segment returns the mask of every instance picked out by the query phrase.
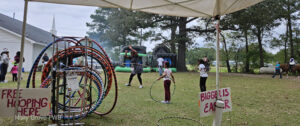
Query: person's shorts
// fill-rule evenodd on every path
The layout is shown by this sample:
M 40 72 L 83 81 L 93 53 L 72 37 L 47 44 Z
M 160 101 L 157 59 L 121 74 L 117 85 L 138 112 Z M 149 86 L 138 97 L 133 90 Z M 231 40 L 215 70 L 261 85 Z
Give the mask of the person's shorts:
M 131 73 L 134 74 L 138 74 L 143 72 L 143 68 L 142 65 L 138 65 L 134 67 Z

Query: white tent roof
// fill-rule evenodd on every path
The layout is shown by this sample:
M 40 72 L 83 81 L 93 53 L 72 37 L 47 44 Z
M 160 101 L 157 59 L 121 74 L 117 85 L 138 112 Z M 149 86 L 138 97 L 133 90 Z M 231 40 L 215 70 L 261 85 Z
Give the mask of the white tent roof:
M 68 4 L 77 5 L 94 6 L 114 8 L 121 8 L 140 11 L 159 14 L 174 16 L 189 17 L 213 17 L 217 15 L 223 15 L 237 11 L 246 8 L 264 0 L 28 0 L 30 1 L 45 2 L 49 3 Z M 219 13 L 217 9 L 217 8 L 219 8 Z

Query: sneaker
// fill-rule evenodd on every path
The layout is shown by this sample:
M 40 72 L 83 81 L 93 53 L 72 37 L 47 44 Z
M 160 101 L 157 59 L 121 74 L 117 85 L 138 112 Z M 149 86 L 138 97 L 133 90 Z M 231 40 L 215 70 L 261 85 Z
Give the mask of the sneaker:
M 140 84 L 139 88 L 143 88 L 142 84 L 141 86 Z
M 166 104 L 170 104 L 171 102 L 170 101 L 166 101 Z
M 4 80 L 4 83 L 8 83 L 8 80 Z
M 130 86 L 132 85 L 128 83 L 126 84 L 124 85 L 126 86 Z
M 161 101 L 161 103 L 167 104 L 167 101 Z

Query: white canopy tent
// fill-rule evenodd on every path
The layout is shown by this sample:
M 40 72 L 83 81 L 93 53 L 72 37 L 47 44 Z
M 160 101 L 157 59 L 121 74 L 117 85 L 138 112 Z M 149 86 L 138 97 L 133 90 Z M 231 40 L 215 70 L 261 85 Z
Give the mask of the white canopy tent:
M 24 14 L 23 23 L 22 37 L 21 42 L 21 53 L 20 57 L 23 57 L 26 25 L 28 1 L 42 2 L 62 4 L 76 5 L 93 6 L 103 7 L 110 8 L 122 8 L 132 10 L 165 15 L 173 16 L 188 17 L 214 17 L 223 15 L 237 11 L 248 7 L 263 1 L 263 0 L 25 0 Z M 216 89 L 219 90 L 219 29 L 218 31 L 219 25 L 219 21 L 218 19 L 216 27 L 217 31 L 216 56 Z M 21 76 L 18 76 L 18 84 L 17 91 L 19 92 L 20 83 Z M 19 72 L 20 74 L 23 62 L 21 59 L 19 66 Z M 17 101 L 19 98 L 19 93 L 17 94 Z M 15 109 L 17 110 L 18 102 Z
M 253 5 L 264 0 L 28 0 L 30 1 L 45 2 L 50 3 L 67 4 L 78 5 L 93 6 L 113 8 L 122 8 L 126 9 L 146 12 L 160 14 L 165 15 L 185 17 L 213 17 L 217 15 L 223 15 L 237 11 Z

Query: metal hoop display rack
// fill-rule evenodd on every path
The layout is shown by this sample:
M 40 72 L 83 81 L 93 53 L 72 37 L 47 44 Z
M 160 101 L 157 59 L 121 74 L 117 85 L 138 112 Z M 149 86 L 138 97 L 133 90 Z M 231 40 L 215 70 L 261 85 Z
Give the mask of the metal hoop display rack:
M 34 62 L 29 74 L 26 87 L 29 88 L 36 88 L 36 73 L 38 69 L 38 66 L 43 55 L 52 47 L 52 56 L 44 66 L 42 70 L 41 83 L 40 88 L 51 88 L 52 95 L 51 106 L 51 111 L 50 115 L 55 116 L 61 116 L 65 125 L 65 120 L 73 120 L 83 118 L 92 113 L 102 116 L 109 114 L 113 110 L 116 105 L 118 96 L 118 88 L 116 76 L 113 66 L 107 54 L 99 43 L 86 37 L 82 38 L 78 37 L 54 37 L 54 42 L 49 43 L 40 53 Z M 109 93 L 113 83 L 115 87 L 114 96 L 114 100 L 109 110 L 105 110 L 105 112 L 100 112 L 97 108 L 102 104 L 106 104 L 105 99 Z M 66 76 L 71 75 L 71 74 L 80 78 L 78 85 L 80 89 L 73 91 L 68 87 Z M 73 58 L 84 57 L 84 63 L 77 65 L 73 64 Z M 100 66 L 100 70 L 94 68 L 93 61 L 96 61 Z M 93 99 L 93 94 L 97 96 Z M 91 64 L 87 62 L 91 60 Z M 77 104 L 81 102 L 81 105 Z M 84 79 L 84 83 L 82 83 Z

